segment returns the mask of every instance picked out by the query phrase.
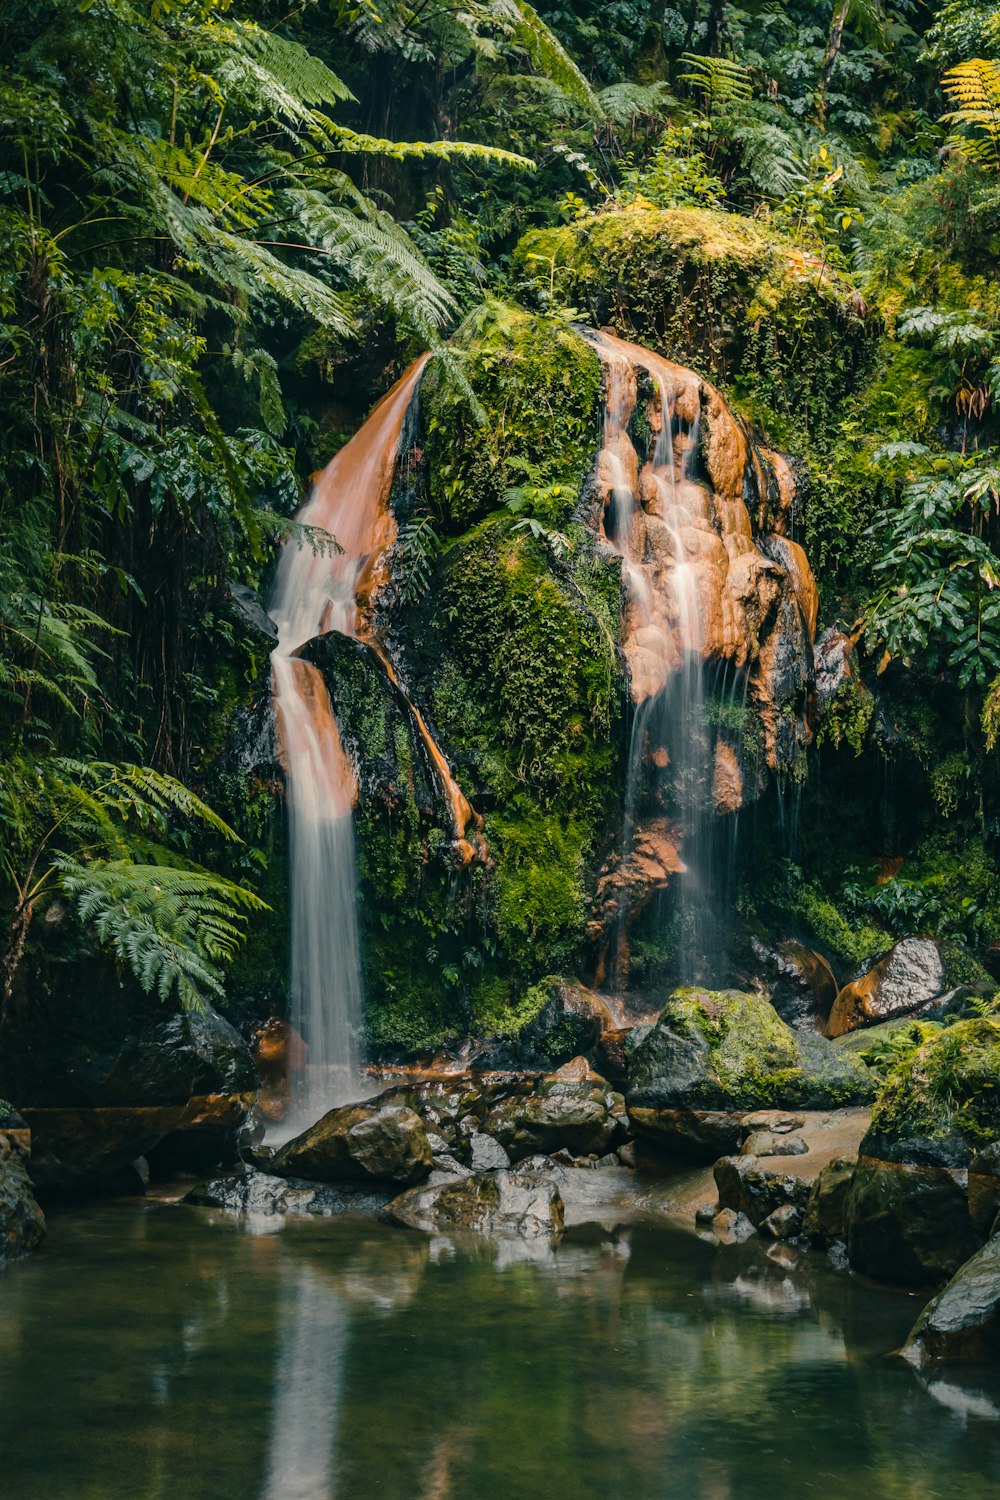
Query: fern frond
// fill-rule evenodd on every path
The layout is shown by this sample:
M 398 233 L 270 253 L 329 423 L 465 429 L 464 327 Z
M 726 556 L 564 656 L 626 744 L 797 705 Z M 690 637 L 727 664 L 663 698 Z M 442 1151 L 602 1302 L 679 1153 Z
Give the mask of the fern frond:
M 491 8 L 496 15 L 508 22 L 513 42 L 526 52 L 536 72 L 551 79 L 568 96 L 573 99 L 594 119 L 601 119 L 601 105 L 590 84 L 552 31 L 526 0 L 495 0 Z
M 620 82 L 601 90 L 597 95 L 601 116 L 620 127 L 632 126 L 639 118 L 662 120 L 678 105 L 666 82 L 657 82 L 646 85 L 629 82 Z
M 1000 168 L 1000 62 L 975 57 L 947 71 L 942 80 L 944 91 L 955 108 L 944 116 L 945 121 L 958 129 L 948 142 L 950 146 L 982 164 L 995 169 Z
M 752 92 L 750 69 L 746 65 L 725 57 L 704 57 L 684 52 L 680 60 L 688 70 L 678 76 L 702 94 L 709 109 L 713 109 L 716 105 L 730 103 L 751 98 Z
M 245 914 L 267 910 L 266 903 L 245 888 L 206 871 L 134 864 L 127 860 L 80 862 L 66 858 L 56 861 L 60 890 L 74 903 L 78 917 L 120 961 L 126 963 L 147 994 L 155 992 L 165 1001 L 175 989 L 184 1008 L 202 1008 L 209 998 L 224 995 L 220 966 L 232 958 L 244 938 Z

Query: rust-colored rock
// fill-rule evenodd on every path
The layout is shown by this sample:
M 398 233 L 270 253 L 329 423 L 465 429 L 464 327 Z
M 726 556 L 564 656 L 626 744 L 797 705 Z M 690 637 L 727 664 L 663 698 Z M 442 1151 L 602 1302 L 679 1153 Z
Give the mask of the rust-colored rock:
M 735 750 L 723 740 L 718 740 L 715 749 L 715 762 L 713 778 L 713 799 L 716 812 L 722 816 L 738 812 L 744 803 L 743 776 Z
M 261 1083 L 259 1106 L 266 1121 L 275 1122 L 283 1119 L 289 1105 L 292 1080 L 306 1065 L 307 1048 L 302 1038 L 286 1019 L 274 1018 L 264 1024 L 254 1035 L 254 1056 Z
M 899 942 L 867 972 L 841 989 L 837 996 L 827 1021 L 826 1034 L 834 1038 L 861 1027 L 911 1013 L 944 991 L 945 981 L 941 958 L 936 942 L 926 938 L 908 938 Z

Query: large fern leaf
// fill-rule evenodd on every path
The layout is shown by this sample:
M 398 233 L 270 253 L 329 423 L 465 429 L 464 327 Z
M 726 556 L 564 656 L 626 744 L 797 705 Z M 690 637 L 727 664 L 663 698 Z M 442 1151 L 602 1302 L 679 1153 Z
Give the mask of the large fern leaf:
M 942 80 L 945 93 L 955 108 L 943 118 L 956 129 L 948 143 L 955 149 L 993 169 L 1000 169 L 1000 62 L 975 57 L 947 71 Z

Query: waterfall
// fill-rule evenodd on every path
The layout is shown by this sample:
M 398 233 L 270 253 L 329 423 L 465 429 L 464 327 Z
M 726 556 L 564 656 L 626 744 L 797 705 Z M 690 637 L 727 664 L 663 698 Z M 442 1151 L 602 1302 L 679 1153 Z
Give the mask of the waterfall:
M 279 563 L 269 611 L 278 628 L 278 643 L 272 655 L 272 685 L 278 734 L 287 781 L 291 906 L 291 1022 L 308 1047 L 304 1078 L 292 1107 L 293 1123 L 301 1128 L 360 1092 L 362 984 L 352 810 L 357 792 L 353 767 L 343 748 L 324 679 L 318 669 L 297 655 L 312 638 L 333 631 L 361 641 L 370 641 L 369 607 L 385 574 L 385 555 L 396 534 L 388 503 L 403 425 L 427 357 L 414 363 L 375 408 L 363 426 L 318 476 L 311 498 L 298 515 L 300 523 L 331 535 L 336 547 L 315 548 L 298 539 L 285 545 Z
M 699 545 L 711 526 L 711 496 L 696 477 L 701 397 L 697 377 L 642 348 L 603 333 L 593 337 L 605 366 L 607 391 L 599 475 L 608 496 L 604 524 L 606 539 L 621 556 L 625 599 L 625 635 L 634 708 L 627 762 L 623 840 L 625 859 L 634 856 L 641 836 L 643 860 L 653 857 L 676 882 L 674 969 L 685 982 L 703 978 L 723 944 L 719 872 L 715 870 L 714 737 L 708 719 L 706 695 L 708 623 L 697 567 Z M 636 368 L 646 371 L 658 394 L 648 413 L 654 435 L 648 459 L 641 465 L 627 430 L 638 403 Z M 623 885 L 610 975 L 614 988 L 623 989 L 627 981 L 629 886 Z

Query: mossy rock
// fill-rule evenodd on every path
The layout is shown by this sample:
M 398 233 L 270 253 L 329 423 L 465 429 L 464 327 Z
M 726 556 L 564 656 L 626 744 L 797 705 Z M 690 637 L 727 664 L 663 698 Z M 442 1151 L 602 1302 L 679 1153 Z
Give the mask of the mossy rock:
M 976 1017 L 939 1029 L 905 1056 L 890 1073 L 873 1112 L 870 1129 L 862 1145 L 862 1154 L 887 1161 L 950 1169 L 965 1168 L 977 1150 L 1000 1137 L 1000 1017 Z
M 863 315 L 863 305 L 844 279 L 821 267 L 765 224 L 716 210 L 688 208 L 659 209 L 643 202 L 620 210 L 587 215 L 571 225 L 528 232 L 515 249 L 514 264 L 542 302 L 548 298 L 550 285 L 561 302 L 585 309 L 596 324 L 612 324 L 616 330 L 692 366 L 766 413 L 796 417 L 799 423 L 830 422 L 838 402 L 854 387 L 870 360 L 874 336 Z
M 628 1105 L 663 1110 L 740 1111 L 766 1107 L 834 1108 L 866 1101 L 873 1093 L 872 1078 L 861 1061 L 838 1053 L 823 1037 L 798 1035 L 779 1018 L 771 1005 L 762 997 L 733 990 L 712 991 L 684 987 L 671 994 L 657 1022 L 630 1054 Z

